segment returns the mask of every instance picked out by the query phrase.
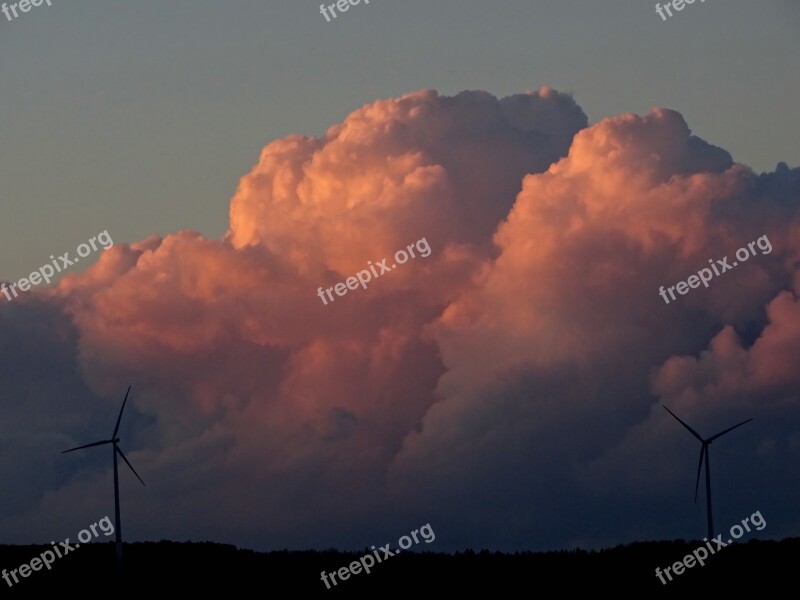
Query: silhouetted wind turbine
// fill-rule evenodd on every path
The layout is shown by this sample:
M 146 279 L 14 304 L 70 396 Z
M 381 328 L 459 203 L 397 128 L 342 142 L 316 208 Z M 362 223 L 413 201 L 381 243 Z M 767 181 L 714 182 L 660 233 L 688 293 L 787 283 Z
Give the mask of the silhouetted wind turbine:
M 712 508 L 711 485 L 710 467 L 709 458 L 709 445 L 715 440 L 725 434 L 753 420 L 752 418 L 739 423 L 721 432 L 706 439 L 702 438 L 698 433 L 665 406 L 661 405 L 693 435 L 693 436 L 699 440 L 702 444 L 698 467 L 695 494 L 695 502 L 696 504 L 699 486 L 700 474 L 704 461 L 705 463 L 707 510 L 708 528 L 708 538 L 710 541 L 713 537 L 713 525 Z
M 122 569 L 122 544 L 119 495 L 117 453 L 122 458 L 142 484 L 144 485 L 143 481 L 120 449 L 117 444 L 120 440 L 117 436 L 120 425 L 121 419 L 131 387 L 129 386 L 124 399 L 111 439 L 96 442 L 70 449 L 61 453 L 66 453 L 81 449 L 97 446 L 109 444 L 113 445 L 113 468 L 114 480 L 115 514 L 116 552 L 116 563 L 117 573 L 121 575 Z

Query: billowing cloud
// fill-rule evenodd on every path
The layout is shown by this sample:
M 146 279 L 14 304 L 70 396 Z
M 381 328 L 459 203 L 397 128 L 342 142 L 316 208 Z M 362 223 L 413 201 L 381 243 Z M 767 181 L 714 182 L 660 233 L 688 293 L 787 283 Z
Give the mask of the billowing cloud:
M 430 328 L 447 368 L 437 387 L 441 400 L 426 414 L 421 430 L 410 434 L 393 466 L 399 495 L 409 495 L 423 479 L 425 499 L 481 498 L 467 508 L 471 520 L 494 521 L 496 530 L 484 534 L 498 541 L 515 538 L 521 546 L 520 521 L 543 543 L 564 539 L 613 543 L 621 532 L 596 532 L 597 525 L 569 515 L 571 507 L 603 520 L 602 507 L 619 515 L 622 509 L 602 505 L 614 496 L 615 472 L 632 477 L 626 503 L 640 497 L 637 482 L 658 479 L 650 493 L 670 493 L 682 476 L 671 469 L 672 480 L 659 475 L 669 440 L 616 449 L 625 436 L 635 434 L 676 370 L 674 386 L 689 387 L 697 371 L 721 369 L 717 359 L 677 358 L 673 354 L 701 353 L 707 344 L 738 326 L 744 331 L 763 331 L 744 370 L 731 358 L 728 368 L 737 375 L 729 385 L 741 395 L 782 379 L 783 408 L 798 406 L 798 381 L 787 380 L 792 370 L 780 366 L 798 359 L 791 326 L 771 324 L 764 329 L 764 311 L 786 314 L 797 299 L 790 290 L 797 266 L 797 173 L 781 166 L 776 174 L 759 176 L 732 161 L 727 153 L 693 136 L 683 119 L 673 111 L 657 109 L 645 117 L 624 114 L 578 133 L 567 157 L 542 174 L 529 175 L 507 220 L 499 227 L 495 239 L 501 253 L 482 274 L 481 284 L 452 303 Z M 772 242 L 772 252 L 757 251 L 757 257 L 667 305 L 657 293 L 661 285 L 672 285 L 705 267 L 709 258 L 725 257 L 765 233 Z M 641 522 L 626 535 L 669 535 L 668 523 L 644 525 L 653 519 L 644 509 Z M 693 417 L 713 398 L 701 388 L 684 407 Z M 713 412 L 767 408 L 756 402 L 744 406 L 725 396 Z M 656 422 L 671 427 L 660 407 L 652 415 Z M 738 344 L 725 355 L 748 353 Z M 693 464 L 687 461 L 685 475 L 690 478 Z
M 14 542 L 50 538 L 110 508 L 109 466 L 101 455 L 56 456 L 57 449 L 106 435 L 128 383 L 134 384 L 131 411 L 123 428 L 123 447 L 149 485 L 145 491 L 125 482 L 126 531 L 138 538 L 214 539 L 259 547 L 359 547 L 428 521 L 435 525 L 443 546 L 543 547 L 685 534 L 690 515 L 641 507 L 638 521 L 624 504 L 675 496 L 674 488 L 692 473 L 663 465 L 679 437 L 656 409 L 661 400 L 704 422 L 755 411 L 766 417 L 741 448 L 747 475 L 768 461 L 775 473 L 798 453 L 800 434 L 784 418 L 797 413 L 798 289 L 800 171 L 783 166 L 760 176 L 695 135 L 677 112 L 656 108 L 647 116 L 621 115 L 588 127 L 586 116 L 569 96 L 543 89 L 502 99 L 478 91 L 445 98 L 430 90 L 365 105 L 320 138 L 292 136 L 268 144 L 230 202 L 230 229 L 220 241 L 188 231 L 112 247 L 87 272 L 66 277 L 54 288 L 0 307 L 0 334 L 21 349 L 0 366 L 6 389 L 1 411 L 15 417 L 15 427 L 1 428 L 6 481 L 22 481 L 33 468 L 43 476 L 24 485 L 3 504 L 0 526 Z M 765 234 L 773 247 L 667 305 L 657 293 Z M 424 238 L 432 250 L 324 305 L 317 294 Z M 773 514 L 789 506 L 774 500 Z M 798 525 L 787 516 L 783 532 Z

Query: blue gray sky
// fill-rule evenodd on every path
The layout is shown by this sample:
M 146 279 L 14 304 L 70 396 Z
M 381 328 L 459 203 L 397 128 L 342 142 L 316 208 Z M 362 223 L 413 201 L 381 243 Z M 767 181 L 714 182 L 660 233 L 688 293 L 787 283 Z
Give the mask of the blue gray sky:
M 546 85 L 573 95 L 592 122 L 629 111 L 643 115 L 656 105 L 681 111 L 697 135 L 732 152 L 734 159 L 758 170 L 773 169 L 779 160 L 797 166 L 800 125 L 794 110 L 799 103 L 800 6 L 789 0 L 716 0 L 689 6 L 665 23 L 656 14 L 653 3 L 630 0 L 587 1 L 377 0 L 354 8 L 328 24 L 319 12 L 319 3 L 306 0 L 169 0 L 55 0 L 9 22 L 0 17 L 0 274 L 14 279 L 105 228 L 115 240 L 131 241 L 188 228 L 216 238 L 227 229 L 228 206 L 239 178 L 250 169 L 266 142 L 293 133 L 318 136 L 363 104 L 427 87 L 451 95 L 463 90 L 485 90 L 501 97 Z

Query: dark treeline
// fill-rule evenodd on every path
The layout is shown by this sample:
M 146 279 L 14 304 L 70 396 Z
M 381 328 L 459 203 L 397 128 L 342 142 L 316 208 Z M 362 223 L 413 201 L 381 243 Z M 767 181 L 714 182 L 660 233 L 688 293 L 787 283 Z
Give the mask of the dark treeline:
M 78 592 L 89 598 L 107 596 L 112 589 L 145 593 L 164 590 L 183 593 L 197 591 L 263 592 L 265 596 L 295 592 L 356 597 L 384 595 L 394 598 L 398 592 L 429 596 L 429 592 L 458 593 L 502 598 L 545 591 L 598 590 L 674 594 L 692 591 L 724 592 L 762 589 L 767 592 L 793 589 L 795 563 L 800 553 L 800 537 L 777 542 L 752 540 L 726 547 L 707 559 L 705 566 L 694 566 L 663 585 L 655 573 L 656 567 L 663 569 L 691 554 L 702 542 L 642 542 L 596 552 L 574 551 L 508 554 L 470 550 L 454 554 L 404 553 L 374 566 L 368 575 L 362 571 L 328 590 L 321 579 L 321 574 L 340 570 L 368 552 L 284 551 L 261 553 L 216 543 L 149 542 L 125 544 L 125 572 L 120 581 L 114 577 L 114 543 L 87 544 L 54 562 L 50 571 L 42 568 L 10 587 L 0 578 L 4 598 L 30 597 L 37 592 Z M 0 546 L 0 568 L 9 572 L 51 548 L 44 546 Z

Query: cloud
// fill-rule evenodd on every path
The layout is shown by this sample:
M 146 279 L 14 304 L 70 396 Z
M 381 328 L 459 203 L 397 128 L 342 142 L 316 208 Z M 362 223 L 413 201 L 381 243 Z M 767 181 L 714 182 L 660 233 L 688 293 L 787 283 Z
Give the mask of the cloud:
M 23 390 L 43 407 L 64 406 L 45 421 L 6 394 L 0 409 L 18 416 L 14 429 L 1 429 L 0 444 L 14 456 L 1 467 L 13 486 L 35 466 L 43 476 L 3 503 L 0 525 L 13 541 L 42 540 L 110 510 L 109 465 L 99 454 L 65 458 L 49 451 L 106 435 L 127 384 L 134 387 L 121 445 L 149 487 L 125 480 L 126 534 L 140 538 L 211 539 L 257 547 L 362 547 L 425 521 L 435 525 L 441 547 L 560 547 L 579 539 L 594 544 L 684 532 L 690 516 L 664 521 L 656 509 L 643 509 L 635 522 L 625 503 L 673 495 L 680 469 L 653 471 L 673 443 L 655 403 L 665 400 L 704 420 L 770 406 L 770 418 L 741 451 L 751 473 L 763 460 L 776 467 L 797 454 L 797 429 L 777 421 L 797 408 L 796 358 L 799 171 L 780 164 L 774 173 L 757 175 L 723 150 L 695 137 L 679 113 L 659 108 L 644 116 L 622 115 L 592 125 L 570 96 L 545 88 L 501 99 L 484 92 L 465 92 L 449 98 L 427 90 L 365 105 L 319 138 L 292 136 L 269 143 L 230 201 L 230 230 L 218 241 L 188 230 L 131 244 L 115 243 L 90 269 L 13 304 L 0 305 L 0 336 L 25 349 L 0 367 L 7 389 Z M 775 248 L 666 306 L 657 292 L 766 233 Z M 324 306 L 316 294 L 424 237 L 433 251 Z M 660 431 L 633 462 L 633 446 Z M 52 366 L 44 370 L 39 355 L 51 356 Z
M 761 330 L 765 304 L 775 313 L 789 301 L 783 292 L 796 276 L 797 218 L 785 219 L 788 211 L 797 209 L 797 172 L 780 167 L 775 174 L 760 176 L 733 162 L 727 153 L 693 136 L 683 119 L 674 111 L 655 109 L 647 116 L 621 115 L 578 133 L 568 155 L 545 173 L 529 175 L 509 215 L 494 237 L 501 252 L 482 275 L 481 284 L 453 302 L 431 327 L 447 369 L 437 388 L 442 400 L 426 414 L 421 430 L 410 434 L 394 464 L 399 493 L 408 494 L 421 477 L 426 483 L 425 495 L 445 503 L 473 494 L 493 498 L 493 506 L 527 508 L 532 531 L 559 539 L 592 539 L 567 514 L 564 501 L 592 514 L 608 495 L 616 471 L 638 482 L 655 479 L 651 493 L 670 494 L 669 481 L 657 474 L 666 445 L 664 438 L 635 449 L 629 445 L 615 454 L 615 447 L 629 435 L 632 442 L 669 376 L 663 375 L 650 384 L 653 369 L 677 370 L 688 379 L 702 367 L 672 355 L 700 353 L 721 329 Z M 776 251 L 760 256 L 667 307 L 657 294 L 658 286 L 687 278 L 711 258 L 725 256 L 767 232 Z M 753 349 L 767 382 L 788 369 L 773 366 L 792 360 L 776 357 L 773 322 Z M 497 521 L 496 542 L 517 535 L 518 524 L 506 523 L 500 508 L 492 516 L 481 503 L 470 514 L 471 518 Z M 731 359 L 731 370 L 741 378 L 758 377 Z M 788 380 L 782 391 L 795 390 L 795 399 L 783 401 L 796 407 L 798 382 Z M 605 532 L 594 539 L 613 543 L 625 534 Z M 686 401 L 695 405 L 708 401 L 705 388 Z M 654 523 L 651 534 L 669 535 L 669 528 Z M 726 397 L 716 409 L 731 410 L 732 400 Z M 781 340 L 791 339 L 792 328 L 783 326 Z M 548 531 L 555 514 L 560 530 Z M 796 347 L 783 348 L 796 359 Z

